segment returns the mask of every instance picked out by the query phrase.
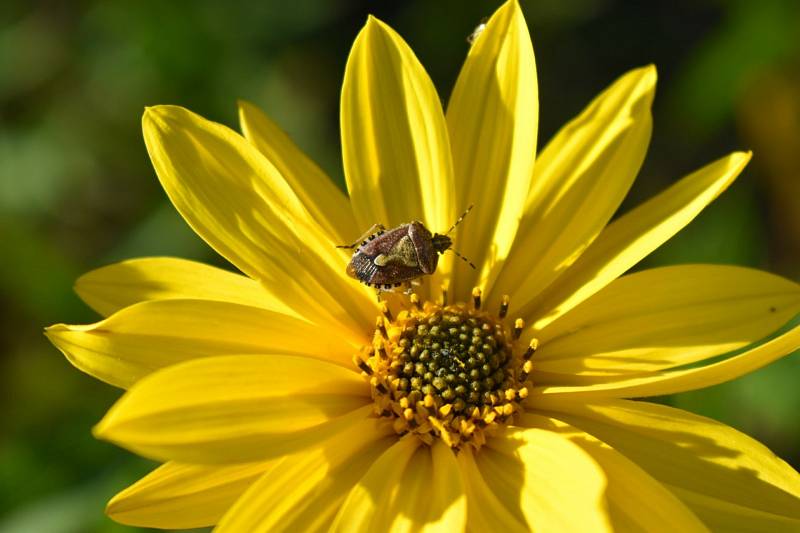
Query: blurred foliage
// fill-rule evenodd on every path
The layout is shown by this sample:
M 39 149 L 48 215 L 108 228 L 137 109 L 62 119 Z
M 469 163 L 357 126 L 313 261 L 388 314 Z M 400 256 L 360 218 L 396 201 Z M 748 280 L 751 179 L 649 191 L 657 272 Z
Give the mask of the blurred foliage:
M 442 0 L 376 4 L 327 0 L 197 2 L 121 1 L 32 2 L 5 0 L 0 8 L 0 378 L 0 532 L 105 532 L 133 530 L 113 523 L 102 515 L 105 499 L 152 467 L 149 463 L 92 438 L 89 430 L 120 392 L 74 370 L 41 336 L 41 328 L 49 323 L 93 321 L 94 317 L 70 290 L 73 281 L 81 272 L 123 258 L 164 253 L 223 264 L 183 223 L 160 192 L 141 140 L 139 120 L 144 105 L 176 103 L 235 127 L 237 97 L 258 103 L 341 184 L 337 121 L 339 88 L 349 45 L 370 12 L 388 21 L 410 42 L 446 99 L 467 49 L 465 38 L 479 21 L 495 9 L 499 2 Z M 533 35 L 540 78 L 541 138 L 546 140 L 610 81 L 631 67 L 655 62 L 661 79 L 654 110 L 656 127 L 645 167 L 623 210 L 660 190 L 694 168 L 735 148 L 754 148 L 755 160 L 738 182 L 685 231 L 645 261 L 644 266 L 686 262 L 721 262 L 757 266 L 800 280 L 800 39 L 800 4 L 794 0 L 720 1 L 522 0 Z M 664 400 L 723 421 L 754 435 L 792 463 L 800 466 L 798 355 L 734 382 Z

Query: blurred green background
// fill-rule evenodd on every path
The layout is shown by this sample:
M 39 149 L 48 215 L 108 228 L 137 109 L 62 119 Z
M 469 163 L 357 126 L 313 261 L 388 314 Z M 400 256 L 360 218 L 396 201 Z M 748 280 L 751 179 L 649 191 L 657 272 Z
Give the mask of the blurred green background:
M 339 88 L 349 47 L 369 12 L 387 21 L 409 41 L 446 99 L 467 50 L 466 37 L 500 2 L 447 0 L 380 3 L 311 0 L 244 2 L 164 2 L 155 0 L 50 2 L 4 0 L 0 9 L 0 411 L 0 532 L 95 532 L 134 531 L 105 519 L 102 509 L 109 496 L 148 470 L 152 464 L 90 437 L 90 429 L 120 392 L 73 369 L 43 337 L 41 327 L 54 322 L 90 322 L 97 318 L 72 294 L 71 283 L 82 272 L 123 258 L 163 254 L 221 263 L 169 206 L 151 168 L 141 139 L 140 118 L 144 105 L 173 102 L 235 127 L 237 97 L 258 103 L 341 184 L 338 125 Z M 521 2 L 533 36 L 540 80 L 541 137 L 544 141 L 618 75 L 635 66 L 657 63 L 660 82 L 654 110 L 655 131 L 643 171 L 623 209 L 628 209 L 695 168 L 731 150 L 753 148 L 756 157 L 737 183 L 680 235 L 646 261 L 646 266 L 686 262 L 720 262 L 757 266 L 800 281 L 800 37 L 800 1 L 688 1 L 540 0 Z M 800 359 L 795 355 L 738 381 L 664 401 L 722 420 L 756 437 L 796 466 L 800 465 Z

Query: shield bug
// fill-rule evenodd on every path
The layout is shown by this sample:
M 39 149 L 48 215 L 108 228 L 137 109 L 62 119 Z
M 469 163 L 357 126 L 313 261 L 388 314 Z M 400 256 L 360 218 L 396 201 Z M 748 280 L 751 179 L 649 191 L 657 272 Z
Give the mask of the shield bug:
M 338 248 L 356 249 L 346 269 L 348 275 L 379 291 L 388 291 L 409 284 L 421 276 L 432 274 L 437 268 L 438 256 L 449 250 L 468 263 L 474 269 L 474 265 L 456 251 L 451 249 L 452 241 L 448 236 L 472 209 L 471 204 L 445 234 L 433 234 L 419 221 L 409 222 L 388 230 L 382 224 L 375 224 L 353 244 L 338 246 Z

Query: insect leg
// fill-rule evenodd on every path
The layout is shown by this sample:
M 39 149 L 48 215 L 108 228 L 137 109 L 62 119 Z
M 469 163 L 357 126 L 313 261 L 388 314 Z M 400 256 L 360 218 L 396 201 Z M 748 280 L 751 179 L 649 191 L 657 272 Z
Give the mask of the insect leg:
M 384 231 L 385 227 L 381 224 L 376 223 L 371 227 L 363 234 L 353 243 L 349 245 L 339 245 L 335 247 L 337 248 L 352 249 L 362 243 L 371 236 L 376 233 Z

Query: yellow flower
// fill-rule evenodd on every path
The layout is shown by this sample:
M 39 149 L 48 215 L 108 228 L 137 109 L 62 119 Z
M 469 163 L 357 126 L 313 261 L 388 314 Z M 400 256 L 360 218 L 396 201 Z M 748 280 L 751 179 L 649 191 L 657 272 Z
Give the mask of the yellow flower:
M 165 528 L 187 528 L 217 524 L 220 531 L 391 530 L 491 531 L 714 530 L 783 531 L 800 529 L 800 476 L 760 444 L 720 423 L 661 405 L 624 399 L 670 394 L 721 383 L 765 365 L 800 347 L 800 326 L 775 333 L 800 310 L 800 286 L 770 274 L 741 267 L 710 265 L 669 266 L 618 277 L 682 228 L 733 181 L 751 155 L 739 152 L 710 163 L 609 224 L 642 163 L 650 135 L 655 69 L 649 65 L 618 78 L 536 156 L 538 104 L 534 55 L 526 25 L 516 1 L 497 10 L 471 47 L 445 113 L 429 78 L 405 42 L 385 24 L 371 17 L 356 40 L 347 65 L 341 101 L 343 157 L 349 197 L 344 195 L 273 123 L 247 102 L 239 106 L 243 136 L 181 108 L 161 105 L 144 112 L 144 137 L 159 179 L 176 208 L 201 237 L 245 275 L 170 257 L 137 259 L 102 268 L 80 278 L 75 289 L 88 304 L 108 318 L 88 326 L 53 325 L 46 333 L 77 368 L 127 391 L 95 429 L 95 435 L 165 464 L 110 500 L 108 514 L 122 523 Z M 479 266 L 474 271 L 447 253 L 411 297 L 392 293 L 379 305 L 373 291 L 345 275 L 349 252 L 336 249 L 379 221 L 389 227 L 417 219 L 434 231 L 443 231 L 473 202 L 476 207 L 454 233 L 456 247 Z

